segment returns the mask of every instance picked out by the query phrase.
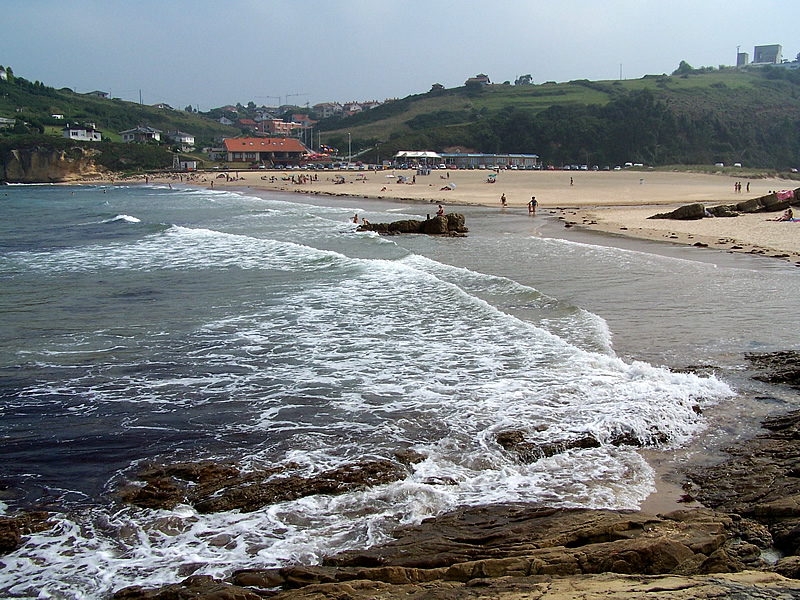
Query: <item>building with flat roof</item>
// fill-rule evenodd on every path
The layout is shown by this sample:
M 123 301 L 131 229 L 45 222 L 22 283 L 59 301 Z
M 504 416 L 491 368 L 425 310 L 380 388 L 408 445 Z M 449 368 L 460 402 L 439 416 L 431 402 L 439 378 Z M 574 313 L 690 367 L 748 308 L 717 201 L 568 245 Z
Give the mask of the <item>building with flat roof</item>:
M 753 64 L 780 64 L 782 61 L 782 47 L 778 44 L 772 44 L 774 45 L 755 46 L 753 57 Z

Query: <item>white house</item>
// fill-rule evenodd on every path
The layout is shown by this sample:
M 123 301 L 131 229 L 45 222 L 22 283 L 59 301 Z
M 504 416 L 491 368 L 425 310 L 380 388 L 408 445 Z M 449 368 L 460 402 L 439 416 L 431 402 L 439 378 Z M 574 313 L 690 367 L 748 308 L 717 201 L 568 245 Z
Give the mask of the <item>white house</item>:
M 62 129 L 62 137 L 77 141 L 102 141 L 102 134 L 95 128 L 94 124 L 88 124 L 81 126 L 71 126 L 68 124 Z
M 327 102 L 325 103 L 320 103 L 313 106 L 313 109 L 316 115 L 321 118 L 327 118 L 342 113 L 343 109 L 342 105 L 336 102 Z
M 195 136 L 188 133 L 177 131 L 168 132 L 164 135 L 172 142 L 180 145 L 182 151 L 187 152 L 193 150 L 195 146 Z
M 16 123 L 15 119 L 0 117 L 0 129 L 6 129 L 14 127 L 15 123 Z
M 223 115 L 222 117 L 220 117 L 219 121 L 221 124 L 231 126 L 234 122 Z
M 137 126 L 136 128 L 120 132 L 120 134 L 124 143 L 137 142 L 146 142 L 150 140 L 160 141 L 161 130 L 158 130 L 148 126 Z

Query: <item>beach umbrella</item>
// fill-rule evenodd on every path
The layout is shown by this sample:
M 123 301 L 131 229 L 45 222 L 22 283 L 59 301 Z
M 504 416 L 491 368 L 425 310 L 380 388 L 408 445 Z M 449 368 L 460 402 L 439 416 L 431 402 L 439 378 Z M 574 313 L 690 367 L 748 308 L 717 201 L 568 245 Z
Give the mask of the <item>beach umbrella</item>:
M 451 189 L 456 189 L 456 185 L 454 183 L 450 183 L 448 184 Z

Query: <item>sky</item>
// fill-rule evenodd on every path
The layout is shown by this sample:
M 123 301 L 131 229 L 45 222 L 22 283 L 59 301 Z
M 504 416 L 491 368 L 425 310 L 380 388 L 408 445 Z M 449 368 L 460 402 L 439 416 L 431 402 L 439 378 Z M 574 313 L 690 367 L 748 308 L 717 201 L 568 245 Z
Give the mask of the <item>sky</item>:
M 520 75 L 531 74 L 535 84 L 548 81 L 636 79 L 648 74 L 672 73 L 683 59 L 694 67 L 734 65 L 738 46 L 752 58 L 754 45 L 782 44 L 784 57 L 793 60 L 800 51 L 798 0 L 656 0 L 546 0 L 294 0 L 281 2 L 270 0 L 0 0 L 0 65 L 11 67 L 16 75 L 57 88 L 68 87 L 77 92 L 104 91 L 115 97 L 147 104 L 166 103 L 180 110 L 190 105 L 202 111 L 238 102 L 272 106 L 288 102 L 302 106 L 321 102 L 378 101 L 427 92 L 435 82 L 449 88 L 462 86 L 467 78 L 484 72 L 493 83 L 512 82 Z

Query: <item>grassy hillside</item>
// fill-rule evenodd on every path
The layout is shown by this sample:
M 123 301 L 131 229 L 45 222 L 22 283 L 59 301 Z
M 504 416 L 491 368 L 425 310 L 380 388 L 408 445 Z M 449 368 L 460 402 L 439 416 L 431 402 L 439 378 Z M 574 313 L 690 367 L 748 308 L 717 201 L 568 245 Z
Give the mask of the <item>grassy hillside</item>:
M 380 149 L 363 155 L 369 161 L 379 153 L 384 157 L 404 148 L 440 151 L 456 146 L 482 152 L 522 152 L 539 154 L 545 162 L 556 164 L 573 163 L 617 164 L 630 160 L 651 164 L 741 162 L 760 167 L 783 169 L 800 165 L 800 72 L 777 69 L 756 69 L 745 71 L 728 68 L 719 70 L 703 69 L 680 75 L 647 76 L 636 80 L 591 82 L 586 80 L 525 86 L 493 85 L 476 88 L 459 87 L 409 97 L 343 120 L 322 122 L 328 144 L 345 148 L 349 131 L 354 152 L 380 143 Z
M 54 132 L 60 135 L 60 130 L 66 123 L 81 124 L 92 121 L 101 131 L 105 140 L 120 141 L 119 132 L 141 125 L 146 125 L 165 131 L 180 130 L 194 135 L 199 143 L 222 136 L 231 137 L 242 133 L 238 130 L 195 114 L 182 111 L 156 108 L 116 99 L 107 99 L 75 93 L 68 89 L 57 90 L 37 82 L 30 82 L 17 76 L 11 81 L 0 81 L 0 117 L 21 119 L 30 124 L 32 129 L 42 132 Z M 53 114 L 65 115 L 63 120 L 51 118 Z

